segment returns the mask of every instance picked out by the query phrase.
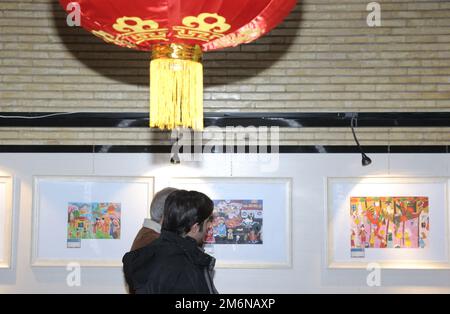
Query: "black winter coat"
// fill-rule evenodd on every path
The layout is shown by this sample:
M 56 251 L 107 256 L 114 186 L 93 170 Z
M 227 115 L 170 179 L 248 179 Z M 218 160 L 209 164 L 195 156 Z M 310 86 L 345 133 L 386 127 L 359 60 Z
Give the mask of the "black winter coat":
M 215 263 L 215 259 L 202 251 L 198 246 L 195 240 L 189 237 L 181 237 L 172 232 L 162 231 L 160 238 L 149 245 L 138 250 L 127 253 L 123 258 L 123 266 L 126 281 L 130 288 L 138 294 L 210 294 L 217 293 L 212 280 L 212 275 Z

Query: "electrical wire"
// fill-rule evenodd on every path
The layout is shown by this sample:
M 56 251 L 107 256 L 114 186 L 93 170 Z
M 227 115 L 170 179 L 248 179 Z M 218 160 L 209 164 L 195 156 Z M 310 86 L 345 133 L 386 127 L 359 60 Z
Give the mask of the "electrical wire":
M 52 117 L 59 116 L 71 115 L 75 114 L 84 113 L 82 112 L 65 112 L 61 113 L 55 113 L 38 116 L 19 116 L 21 115 L 14 116 L 9 116 L 0 115 L 0 118 L 3 119 L 30 119 L 28 120 L 35 119 L 39 119 Z
M 362 148 L 356 135 L 355 128 L 356 126 L 357 128 L 357 114 L 355 114 L 352 116 L 351 123 L 351 128 L 354 139 L 360 152 L 362 156 L 362 164 L 363 166 L 367 166 L 371 164 L 372 162 L 372 161 L 365 153 Z

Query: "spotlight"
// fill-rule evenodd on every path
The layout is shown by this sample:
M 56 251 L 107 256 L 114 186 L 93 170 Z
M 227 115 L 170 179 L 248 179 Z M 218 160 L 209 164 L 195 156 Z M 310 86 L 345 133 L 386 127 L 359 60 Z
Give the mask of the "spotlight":
M 358 140 L 355 132 L 355 128 L 357 125 L 357 114 L 355 114 L 352 116 L 351 123 L 351 128 L 354 139 L 360 152 L 362 156 L 362 166 L 364 167 L 368 166 L 372 164 L 372 160 L 366 155 L 361 146 Z
M 171 156 L 170 163 L 176 165 L 176 164 L 180 164 L 181 162 L 178 152 L 175 153 Z
M 362 153 L 362 166 L 369 166 L 372 162 L 372 160 L 364 153 Z

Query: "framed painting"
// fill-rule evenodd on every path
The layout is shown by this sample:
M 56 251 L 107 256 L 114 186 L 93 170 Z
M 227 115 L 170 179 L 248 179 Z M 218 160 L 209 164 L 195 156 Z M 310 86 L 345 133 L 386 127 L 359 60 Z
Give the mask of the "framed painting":
M 327 184 L 328 191 L 327 230 L 328 236 L 326 249 L 329 268 L 365 268 L 370 264 L 378 265 L 382 268 L 399 269 L 450 269 L 448 228 L 449 224 L 448 205 L 448 179 L 444 178 L 329 178 Z
M 118 267 L 122 266 L 121 260 L 124 254 L 129 250 L 136 235 L 142 225 L 144 219 L 148 218 L 150 205 L 153 194 L 153 178 L 147 177 L 74 177 L 38 176 L 34 178 L 33 205 L 33 231 L 32 266 L 65 266 L 69 263 L 78 263 L 82 266 L 105 266 Z
M 214 201 L 214 214 L 213 227 L 209 230 L 205 239 L 205 251 L 217 259 L 217 268 L 278 268 L 291 267 L 291 178 L 234 178 L 174 178 L 170 180 L 170 186 L 181 189 L 199 191 L 209 196 Z
M 13 179 L 10 177 L 0 176 L 0 268 L 11 268 L 12 243 L 12 239 L 13 207 Z

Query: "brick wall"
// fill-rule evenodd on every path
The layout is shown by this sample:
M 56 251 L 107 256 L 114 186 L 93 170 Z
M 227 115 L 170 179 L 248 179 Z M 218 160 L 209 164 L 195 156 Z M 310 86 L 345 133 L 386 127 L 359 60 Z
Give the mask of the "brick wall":
M 450 2 L 434 0 L 380 0 L 382 11 L 382 27 L 371 28 L 366 25 L 366 0 L 302 0 L 285 22 L 267 36 L 251 44 L 228 50 L 208 53 L 205 62 L 205 112 L 296 112 L 347 111 L 450 111 Z M 6 112 L 103 111 L 148 112 L 149 55 L 109 45 L 79 28 L 66 27 L 65 15 L 55 0 L 0 0 L 0 111 Z M 154 134 L 145 129 L 115 130 L 71 129 L 58 132 L 43 130 L 1 128 L 0 143 L 46 143 L 52 140 L 56 143 L 109 142 L 131 143 L 137 139 L 150 142 L 164 135 Z M 381 129 L 361 136 L 366 144 L 391 142 L 433 144 L 450 142 L 448 129 L 409 130 L 405 129 Z M 283 132 L 282 138 L 291 143 L 352 143 L 347 130 L 317 129 L 299 129 Z

